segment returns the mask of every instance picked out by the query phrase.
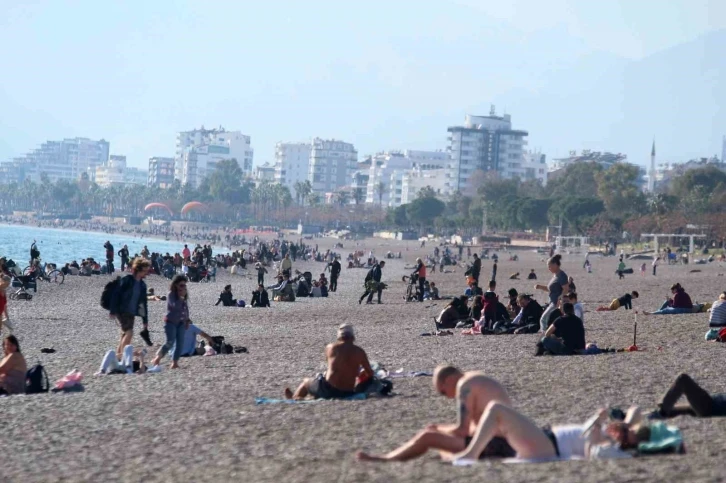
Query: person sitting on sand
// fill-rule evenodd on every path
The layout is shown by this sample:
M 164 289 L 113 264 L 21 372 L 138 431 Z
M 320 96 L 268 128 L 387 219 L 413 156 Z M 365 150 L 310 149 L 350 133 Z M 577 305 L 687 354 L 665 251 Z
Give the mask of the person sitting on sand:
M 520 273 L 518 272 L 512 273 L 509 277 L 510 280 L 519 280 Z
M 356 393 L 356 379 L 360 376 L 366 379 L 371 379 L 374 375 L 364 349 L 354 344 L 355 336 L 353 326 L 349 324 L 343 324 L 338 328 L 337 341 L 328 345 L 325 350 L 327 362 L 327 370 L 324 376 L 320 375 L 314 379 L 305 379 L 294 393 L 287 387 L 284 392 L 285 399 L 300 400 L 310 396 L 317 399 L 338 399 L 350 397 Z
M 518 314 L 512 322 L 512 325 L 522 328 L 528 327 L 531 329 L 528 332 L 536 333 L 539 329 L 539 323 L 544 309 L 530 294 L 519 294 L 517 297 L 517 305 L 521 308 Z
M 677 283 L 671 286 L 671 292 L 674 296 L 671 298 L 666 300 L 659 310 L 652 312 L 643 312 L 644 315 L 660 315 L 675 314 L 692 313 L 693 309 L 693 305 L 690 297 L 679 283 Z
M 537 276 L 535 272 L 535 269 L 531 269 L 531 271 L 528 275 L 527 279 L 530 280 L 537 280 Z
M 726 327 L 726 290 L 720 294 L 720 295 L 718 300 L 713 303 L 710 309 L 709 327 L 714 328 L 721 328 Z
M 465 450 L 449 457 L 454 461 L 474 461 L 496 436 L 502 435 L 516 453 L 517 458 L 528 460 L 541 460 L 583 458 L 595 459 L 604 458 L 620 458 L 632 456 L 627 450 L 642 454 L 683 451 L 682 435 L 677 428 L 668 426 L 661 422 L 646 424 L 638 407 L 630 407 L 624 421 L 616 421 L 603 426 L 608 417 L 608 410 L 602 409 L 583 425 L 556 425 L 540 428 L 531 420 L 504 403 L 497 401 L 491 401 L 486 405 L 479 421 L 473 438 Z
M 478 321 L 482 316 L 482 311 L 484 307 L 483 297 L 480 294 L 474 297 L 471 307 L 469 311 L 469 318 L 473 320 Z
M 184 334 L 184 339 L 180 356 L 183 357 L 188 357 L 198 355 L 204 355 L 205 350 L 198 346 L 197 339 L 197 335 L 203 338 L 210 346 L 215 344 L 212 336 L 203 331 L 193 323 L 190 323 Z
M 263 284 L 259 284 L 257 290 L 252 291 L 251 307 L 270 307 L 269 295 Z
M 435 282 L 430 282 L 430 287 L 429 291 L 430 297 L 433 300 L 440 300 L 440 297 L 438 287 L 436 287 Z
M 233 298 L 232 289 L 231 285 L 225 285 L 223 292 L 220 293 L 218 300 L 215 304 L 215 307 L 221 303 L 226 307 L 231 306 L 237 306 L 237 300 Z
M 613 311 L 617 310 L 622 307 L 626 310 L 632 310 L 632 299 L 636 299 L 639 297 L 639 293 L 637 291 L 633 291 L 613 300 L 608 306 L 601 306 L 596 309 L 598 311 Z
M 477 426 L 487 407 L 493 402 L 508 406 L 512 404 L 506 389 L 497 381 L 479 372 L 463 372 L 454 366 L 440 366 L 435 369 L 432 382 L 436 392 L 449 399 L 455 399 L 458 413 L 457 424 L 435 424 L 429 425 L 412 439 L 393 451 L 381 456 L 372 455 L 362 451 L 356 452 L 356 458 L 361 461 L 382 462 L 407 461 L 422 456 L 429 450 L 438 450 L 442 456 L 458 453 L 465 450 L 475 435 Z M 495 437 L 477 453 L 476 458 L 493 457 L 514 457 L 514 451 L 503 438 Z
M 569 302 L 573 304 L 574 308 L 574 313 L 584 324 L 584 310 L 582 304 L 578 302 L 578 296 L 576 292 L 572 291 L 562 296 L 562 304 Z
M 699 417 L 726 416 L 726 393 L 721 393 L 712 395 L 698 385 L 689 375 L 682 373 L 675 380 L 653 412 L 647 417 L 650 419 L 656 419 L 669 418 L 684 415 L 689 415 Z M 687 397 L 688 405 L 682 405 L 676 406 L 676 402 L 683 396 Z
M 24 357 L 20 350 L 18 339 L 13 335 L 8 335 L 3 340 L 3 352 L 5 356 L 0 362 L 0 395 L 5 395 L 24 394 L 26 391 L 26 383 L 27 365 Z
M 121 361 L 117 359 L 116 351 L 110 350 L 105 354 L 100 367 L 96 375 L 109 374 L 128 374 L 137 373 L 141 374 L 145 373 L 148 369 L 144 362 L 144 359 L 147 353 L 146 349 L 139 350 L 135 350 L 132 345 L 126 345 L 123 351 Z
M 561 305 L 564 315 L 556 319 L 549 327 L 538 345 L 538 351 L 536 355 L 541 355 L 548 353 L 555 355 L 572 355 L 582 353 L 585 349 L 586 344 L 585 339 L 585 330 L 582 321 L 574 313 L 574 305 L 568 302 Z

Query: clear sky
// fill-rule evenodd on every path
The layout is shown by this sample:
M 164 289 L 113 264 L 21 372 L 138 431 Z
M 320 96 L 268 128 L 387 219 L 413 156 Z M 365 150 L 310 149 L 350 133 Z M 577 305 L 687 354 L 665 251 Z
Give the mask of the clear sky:
M 385 149 L 445 149 L 447 126 L 461 123 L 466 112 L 486 113 L 491 103 L 511 114 L 516 128 L 530 131 L 529 146 L 541 148 L 551 159 L 572 149 L 591 148 L 626 152 L 633 161 L 642 162 L 654 135 L 659 141 L 659 152 L 676 159 L 719 153 L 724 124 L 699 127 L 691 141 L 676 141 L 668 130 L 679 126 L 659 125 L 661 99 L 649 104 L 642 132 L 616 126 L 617 106 L 630 101 L 627 71 L 663 51 L 726 27 L 726 1 L 644 0 L 463 0 L 275 1 L 124 1 L 100 0 L 34 1 L 0 0 L 0 161 L 24 153 L 45 140 L 79 136 L 108 139 L 114 154 L 126 154 L 131 165 L 145 166 L 150 156 L 173 156 L 176 131 L 221 125 L 251 135 L 256 164 L 273 159 L 275 141 L 301 141 L 315 136 L 353 141 L 361 155 Z M 552 92 L 582 91 L 584 82 L 601 75 L 604 68 L 625 69 L 617 90 L 589 86 L 587 94 L 608 107 L 592 125 L 542 113 L 552 107 Z M 570 110 L 567 95 L 558 94 L 557 105 Z M 705 98 L 703 109 L 716 98 Z

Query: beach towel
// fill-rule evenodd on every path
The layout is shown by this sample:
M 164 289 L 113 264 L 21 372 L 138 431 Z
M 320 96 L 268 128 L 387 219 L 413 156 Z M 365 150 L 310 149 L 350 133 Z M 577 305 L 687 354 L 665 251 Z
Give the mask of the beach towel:
M 281 399 L 261 397 L 255 398 L 255 404 L 259 405 L 266 404 L 296 404 L 300 403 L 304 404 L 309 403 L 315 403 L 324 401 L 328 401 L 339 400 L 348 401 L 363 400 L 367 398 L 366 394 L 362 393 L 358 393 L 345 398 L 335 399 L 305 399 L 301 400 L 287 399 Z
M 399 378 L 420 377 L 432 377 L 434 373 L 425 371 L 403 371 L 403 369 L 400 369 L 395 372 L 387 374 L 387 378 Z

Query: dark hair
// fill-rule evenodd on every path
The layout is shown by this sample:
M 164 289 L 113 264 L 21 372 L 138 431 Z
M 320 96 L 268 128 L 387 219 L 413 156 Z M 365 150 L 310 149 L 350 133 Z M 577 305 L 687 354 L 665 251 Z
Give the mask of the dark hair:
M 672 285 L 670 289 L 673 290 L 677 290 L 682 289 L 682 285 L 681 287 L 680 283 L 676 283 Z
M 478 295 L 474 297 L 473 302 L 473 306 L 479 307 L 483 307 L 483 297 L 480 295 Z
M 562 310 L 564 314 L 570 315 L 574 314 L 574 305 L 571 303 L 567 302 L 562 305 Z
M 177 285 L 180 283 L 185 282 L 189 283 L 187 277 L 181 274 L 177 274 L 179 275 L 174 276 L 170 285 L 170 292 L 176 296 L 178 296 L 177 291 Z M 188 294 L 187 292 L 184 296 L 184 300 L 188 300 Z
M 560 254 L 556 254 L 550 258 L 549 259 L 547 263 L 557 265 L 558 267 L 561 266 L 561 258 L 562 258 Z
M 225 291 L 229 289 L 230 291 L 231 289 L 231 285 L 227 284 L 229 285 L 225 285 L 224 288 Z
M 488 284 L 489 288 L 491 288 L 496 286 L 496 281 L 494 280 L 490 280 Z
M 518 295 L 518 293 L 516 289 L 514 288 L 510 288 L 508 292 L 508 295 L 511 297 L 517 297 Z
M 576 292 L 573 291 L 568 293 L 567 292 L 566 297 L 569 299 L 573 299 L 577 300 L 578 297 Z
M 639 297 L 639 293 L 636 291 L 634 291 L 631 293 L 632 297 L 637 298 Z
M 531 295 L 524 293 L 517 295 L 517 299 L 518 301 L 525 300 L 531 300 Z
M 5 340 L 9 342 L 15 346 L 18 353 L 20 353 L 21 352 L 18 339 L 17 339 L 15 335 L 9 335 L 5 337 Z

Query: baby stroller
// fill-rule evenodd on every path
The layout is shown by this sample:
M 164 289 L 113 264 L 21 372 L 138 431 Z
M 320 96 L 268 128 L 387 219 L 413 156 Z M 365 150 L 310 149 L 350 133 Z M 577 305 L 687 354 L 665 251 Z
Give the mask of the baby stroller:
M 37 292 L 37 283 L 35 279 L 32 275 L 14 275 L 13 273 L 11 281 L 11 286 L 18 289 L 17 291 L 10 293 L 9 298 L 12 300 L 24 300 L 31 301 L 34 296 L 27 291 L 32 288 L 34 292 Z

